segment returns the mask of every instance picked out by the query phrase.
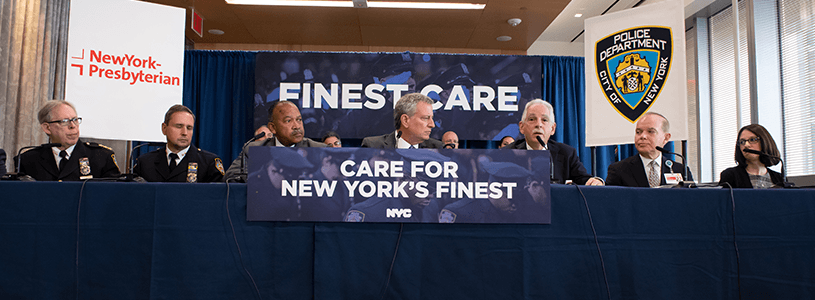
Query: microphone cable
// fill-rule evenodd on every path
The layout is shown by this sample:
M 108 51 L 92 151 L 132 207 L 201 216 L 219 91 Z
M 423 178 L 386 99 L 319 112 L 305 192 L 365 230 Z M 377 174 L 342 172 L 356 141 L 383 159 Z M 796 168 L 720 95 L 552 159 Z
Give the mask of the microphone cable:
M 400 243 L 403 233 L 404 223 L 400 223 L 400 227 L 392 261 L 389 269 L 387 278 L 384 287 L 382 288 L 380 300 L 383 299 L 389 286 L 389 284 L 394 266 L 398 251 Z
M 75 298 L 78 300 L 79 298 L 79 265 L 80 225 L 81 205 L 85 186 L 87 182 L 92 181 L 115 181 L 117 178 L 98 178 L 94 179 L 88 179 L 82 180 L 78 202 L 77 206 L 76 229 L 75 252 Z
M 604 261 L 601 250 L 599 244 L 595 227 L 593 223 L 593 219 L 591 215 L 589 206 L 586 198 L 579 186 L 580 185 L 574 184 L 581 196 L 584 202 L 588 217 L 589 217 L 590 224 L 594 237 L 594 241 L 596 245 L 601 264 L 601 268 L 603 272 L 603 276 L 607 293 L 608 299 L 610 300 L 611 296 L 608 278 Z
M 736 256 L 737 278 L 737 284 L 739 299 L 742 299 L 741 289 L 741 285 L 740 278 L 741 280 L 740 271 L 740 256 L 736 239 L 737 235 L 736 228 L 736 220 L 735 215 L 736 213 L 735 208 L 735 204 L 733 188 L 728 181 L 723 183 L 727 185 L 730 193 L 731 207 L 732 214 L 731 215 L 733 227 L 733 242 Z
M 235 244 L 238 252 L 241 265 L 243 269 L 250 279 L 253 287 L 257 295 L 258 299 L 263 299 L 259 291 L 259 289 L 253 277 L 250 272 L 246 267 L 244 261 L 241 249 L 238 242 L 235 231 L 233 221 L 232 222 L 229 206 L 229 202 L 230 188 L 229 181 L 235 178 L 226 179 L 227 193 L 225 201 L 226 212 L 232 233 Z

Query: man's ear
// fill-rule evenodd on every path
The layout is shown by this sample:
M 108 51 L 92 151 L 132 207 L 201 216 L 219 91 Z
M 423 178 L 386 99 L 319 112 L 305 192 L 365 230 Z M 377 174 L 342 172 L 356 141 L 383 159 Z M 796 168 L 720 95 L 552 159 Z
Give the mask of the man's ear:
M 50 127 L 49 129 L 48 123 L 42 123 L 40 124 L 42 129 L 46 134 L 50 136 L 51 134 Z
M 167 135 L 166 132 L 167 124 L 163 123 L 161 123 L 161 130 L 162 134 L 166 136 Z
M 276 131 L 274 123 L 270 121 L 270 122 L 267 123 L 267 126 L 274 136 L 275 134 L 276 136 Z
M 409 116 L 407 114 L 403 114 L 400 116 L 401 124 L 404 128 L 408 128 L 409 127 L 408 124 Z
M 671 138 L 671 134 L 669 133 L 665 133 L 665 140 L 663 144 L 663 146 L 669 142 Z
M 557 124 L 553 122 L 552 125 L 552 131 L 550 135 L 550 137 L 555 135 L 557 126 Z

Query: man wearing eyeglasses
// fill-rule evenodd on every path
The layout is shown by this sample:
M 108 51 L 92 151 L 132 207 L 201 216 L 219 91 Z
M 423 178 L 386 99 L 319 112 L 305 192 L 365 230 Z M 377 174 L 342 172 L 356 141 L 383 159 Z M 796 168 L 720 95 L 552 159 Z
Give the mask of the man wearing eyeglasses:
M 338 148 L 342 147 L 341 139 L 337 133 L 333 131 L 330 131 L 324 135 L 323 138 L 323 143 L 327 145 L 329 147 Z
M 20 157 L 20 173 L 28 175 L 39 181 L 76 181 L 94 178 L 119 177 L 120 172 L 115 160 L 114 152 L 108 147 L 94 143 L 79 141 L 79 126 L 83 118 L 78 117 L 75 108 L 70 102 L 59 100 L 47 102 L 38 113 L 38 117 L 42 130 L 49 136 L 50 142 L 60 146 L 48 147 L 37 147 L 23 153 Z
M 179 182 L 198 183 L 219 182 L 223 180 L 224 168 L 221 159 L 215 154 L 198 148 L 191 144 L 195 121 L 195 116 L 189 108 L 178 104 L 173 106 L 166 112 L 164 121 L 161 125 L 162 133 L 166 136 L 167 142 L 166 146 L 140 156 L 132 172 L 150 182 Z
M 662 115 L 654 112 L 648 112 L 639 119 L 635 128 L 635 146 L 639 154 L 627 158 L 613 164 L 608 167 L 607 185 L 638 187 L 656 187 L 666 184 L 664 173 L 676 173 L 681 174 L 685 166 L 673 161 L 662 155 L 661 151 L 657 150 L 656 146 L 664 147 L 671 137 L 669 121 Z M 688 177 L 685 181 L 692 181 L 692 175 L 688 169 Z

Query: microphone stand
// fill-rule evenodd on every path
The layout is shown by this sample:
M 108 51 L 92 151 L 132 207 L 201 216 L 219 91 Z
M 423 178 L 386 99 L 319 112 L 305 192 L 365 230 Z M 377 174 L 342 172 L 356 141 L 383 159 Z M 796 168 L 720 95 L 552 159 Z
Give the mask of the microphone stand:
M 664 154 L 672 154 L 678 156 L 682 158 L 683 164 L 683 171 L 682 169 L 683 180 L 677 185 L 680 187 L 687 187 L 691 188 L 697 186 L 692 181 L 688 181 L 688 167 L 686 158 L 682 155 L 677 153 L 671 152 L 659 146 L 655 146 L 656 149 Z
M 237 175 L 237 180 L 241 182 L 246 182 L 245 178 L 248 174 L 246 167 L 246 158 L 248 154 L 247 151 L 249 149 L 245 148 L 251 143 L 267 135 L 263 132 L 261 132 L 248 141 L 242 146 L 241 159 L 241 164 L 240 171 Z
M 554 177 L 555 173 L 554 172 L 554 168 L 553 159 L 551 155 L 551 152 L 549 152 L 550 157 L 549 161 L 550 169 L 550 182 L 553 182 L 557 183 Z M 540 136 L 536 136 L 537 141 L 538 141 L 542 148 L 545 144 Z
M 41 147 L 46 148 L 53 147 L 57 147 L 61 146 L 61 143 L 48 143 L 37 146 L 29 146 L 23 147 L 19 149 L 16 156 L 15 156 L 17 160 L 15 166 L 15 173 L 9 173 L 2 176 L 1 180 L 8 180 L 31 181 L 35 181 L 33 178 L 20 172 L 21 164 L 21 159 L 20 155 L 24 152 L 24 150 Z
M 781 171 L 782 177 L 782 187 L 785 188 L 790 188 L 794 187 L 794 184 L 787 181 L 786 168 L 786 164 L 780 157 L 772 155 L 759 151 L 751 149 L 744 149 L 745 152 L 751 153 L 770 158 L 777 159 L 782 163 Z

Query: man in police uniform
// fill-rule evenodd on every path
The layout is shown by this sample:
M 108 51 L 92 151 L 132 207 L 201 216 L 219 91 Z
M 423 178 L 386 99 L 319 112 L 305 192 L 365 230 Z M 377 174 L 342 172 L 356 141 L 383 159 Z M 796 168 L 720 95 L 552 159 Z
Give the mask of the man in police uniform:
M 439 149 L 443 147 L 442 141 L 430 138 L 431 131 L 435 126 L 433 119 L 433 111 L 432 107 L 433 101 L 428 97 L 419 93 L 412 93 L 403 96 L 398 100 L 394 112 L 394 125 L 397 131 L 385 135 L 368 137 L 364 138 L 360 147 L 377 148 L 397 148 L 401 149 L 416 148 L 432 148 Z M 397 137 L 401 131 L 401 137 Z
M 574 184 L 597 185 L 604 185 L 603 180 L 598 177 L 594 177 L 588 173 L 578 157 L 576 150 L 570 146 L 565 144 L 559 143 L 549 139 L 554 134 L 556 127 L 552 105 L 540 99 L 536 99 L 527 103 L 523 112 L 519 126 L 520 132 L 526 137 L 504 147 L 510 149 L 549 150 L 552 161 L 551 167 L 553 167 L 554 182 L 559 183 L 566 183 L 566 180 L 571 180 Z M 541 145 L 537 139 L 538 135 L 545 144 Z
M 242 157 L 246 158 L 248 163 L 248 153 L 247 148 L 254 146 L 303 147 L 326 147 L 325 144 L 306 138 L 304 130 L 302 117 L 298 108 L 293 102 L 277 100 L 270 108 L 269 115 L 269 121 L 267 125 L 274 135 L 271 138 L 258 140 L 250 143 L 244 148 L 239 156 L 234 160 L 229 168 L 226 172 L 225 179 L 245 182 L 245 175 L 240 175 L 247 166 L 242 166 Z
M 638 187 L 657 187 L 666 183 L 664 173 L 677 173 L 682 174 L 682 170 L 686 169 L 684 165 L 673 161 L 662 155 L 661 151 L 657 150 L 656 146 L 664 147 L 671 137 L 669 121 L 662 115 L 654 112 L 648 112 L 639 119 L 635 128 L 635 146 L 639 154 L 632 156 L 608 166 L 607 185 Z M 687 181 L 692 181 L 692 175 L 688 169 L 688 176 Z
M 95 143 L 83 142 L 79 140 L 79 126 L 82 119 L 78 117 L 73 104 L 60 100 L 53 100 L 45 104 L 38 113 L 38 119 L 42 129 L 49 137 L 51 143 L 59 144 L 59 146 L 49 147 L 36 147 L 20 155 L 20 173 L 30 176 L 39 181 L 76 181 L 94 178 L 103 178 L 120 176 L 120 172 L 115 160 L 115 155 L 111 148 Z
M 182 105 L 173 105 L 166 113 L 161 128 L 162 133 L 166 136 L 167 142 L 166 146 L 140 156 L 132 172 L 150 182 L 200 182 L 204 183 L 222 181 L 224 173 L 224 168 L 221 160 L 216 154 L 196 148 L 191 142 L 195 123 L 195 116 L 190 109 Z

